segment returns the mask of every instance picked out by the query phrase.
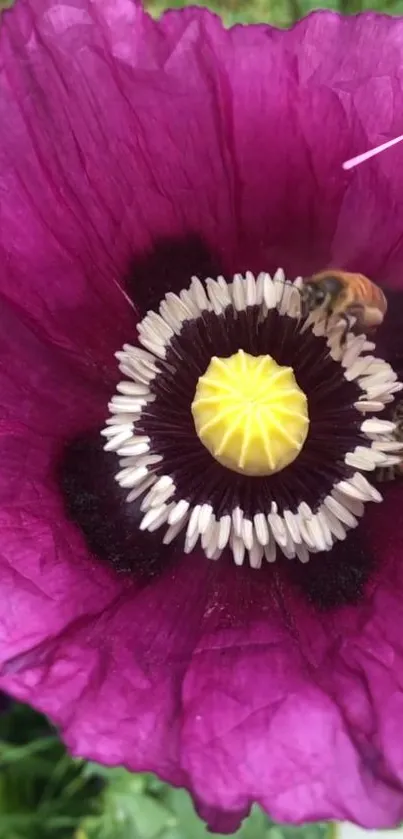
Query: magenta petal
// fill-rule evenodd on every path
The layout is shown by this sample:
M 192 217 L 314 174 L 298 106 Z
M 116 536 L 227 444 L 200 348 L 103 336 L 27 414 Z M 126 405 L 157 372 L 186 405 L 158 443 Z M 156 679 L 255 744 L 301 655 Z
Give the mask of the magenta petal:
M 167 270 L 160 282 L 161 264 L 172 261 L 180 242 L 201 243 L 197 261 L 207 252 L 226 271 L 283 267 L 293 275 L 332 264 L 363 271 L 396 287 L 402 284 L 403 241 L 401 235 L 402 170 L 399 147 L 350 174 L 341 170 L 342 160 L 402 131 L 403 22 L 371 14 L 348 20 L 329 13 L 315 14 L 286 33 L 262 26 L 225 31 L 217 18 L 198 9 L 172 13 L 156 24 L 133 2 L 21 1 L 3 17 L 0 32 L 0 164 L 1 226 L 0 415 L 0 625 L 1 687 L 51 715 L 74 754 L 139 770 L 153 770 L 173 783 L 187 785 L 212 827 L 231 831 L 255 799 L 280 821 L 345 817 L 369 827 L 392 826 L 403 818 L 403 768 L 399 742 L 403 722 L 402 661 L 402 488 L 391 488 L 383 505 L 367 514 L 359 531 L 333 553 L 334 562 L 368 551 L 376 568 L 359 602 L 321 613 L 285 565 L 252 573 L 224 561 L 214 564 L 195 554 L 168 565 L 146 586 L 115 574 L 92 555 L 79 528 L 67 518 L 55 468 L 66 442 L 100 426 L 116 374 L 112 353 L 133 336 L 137 312 L 122 291 L 123 278 L 132 270 L 128 291 L 141 310 L 172 277 Z M 399 329 L 394 352 L 402 358 Z M 193 254 L 180 276 L 192 271 Z
M 15 292 L 43 316 L 37 292 L 52 287 L 57 305 L 72 315 L 90 287 L 97 323 L 105 320 L 105 293 L 111 297 L 119 313 L 125 303 L 113 285 L 123 274 L 134 251 L 148 251 L 156 238 L 197 233 L 220 258 L 226 271 L 283 267 L 293 275 L 334 264 L 363 271 L 388 283 L 399 283 L 402 248 L 399 223 L 402 190 L 399 146 L 352 172 L 342 172 L 342 160 L 400 132 L 403 22 L 371 14 L 347 20 L 326 11 L 309 17 L 287 33 L 262 26 L 224 30 L 217 17 L 192 9 L 165 15 L 161 23 L 154 23 L 130 0 L 120 0 L 119 9 L 104 0 L 96 7 L 71 0 L 55 6 L 48 0 L 35 3 L 35 17 L 26 0 L 21 0 L 16 9 L 4 16 L 0 38 L 2 124 L 8 124 L 0 146 L 0 159 L 3 163 L 2 191 L 11 197 L 2 221 L 3 245 L 10 269 L 16 272 Z M 37 279 L 35 296 L 29 282 L 33 271 Z

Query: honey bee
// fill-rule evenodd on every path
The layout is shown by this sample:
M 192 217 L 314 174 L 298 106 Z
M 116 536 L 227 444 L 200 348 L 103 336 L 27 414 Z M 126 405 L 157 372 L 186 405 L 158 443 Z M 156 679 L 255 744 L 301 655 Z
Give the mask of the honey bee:
M 380 288 L 364 275 L 336 270 L 326 270 L 305 279 L 301 288 L 302 312 L 304 316 L 317 309 L 324 311 L 329 318 L 333 315 L 337 315 L 346 322 L 348 328 L 348 315 L 356 317 L 355 329 L 368 333 L 381 324 L 385 316 L 387 308 L 387 302 L 385 296 Z

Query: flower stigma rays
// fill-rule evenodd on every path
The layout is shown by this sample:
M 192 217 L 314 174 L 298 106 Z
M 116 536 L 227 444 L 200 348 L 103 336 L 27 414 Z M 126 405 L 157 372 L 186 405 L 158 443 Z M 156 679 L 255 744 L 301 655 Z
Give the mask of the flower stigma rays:
M 395 422 L 377 417 L 403 387 L 390 365 L 372 353 L 376 346 L 365 335 L 353 333 L 354 320 L 349 318 L 348 332 L 344 321 L 318 310 L 301 317 L 301 277 L 291 283 L 280 268 L 272 278 L 268 273 L 235 275 L 230 283 L 223 277 L 202 281 L 196 277 L 177 295 L 168 291 L 156 311 L 149 311 L 137 326 L 137 345 L 126 344 L 116 354 L 123 378 L 108 406 L 110 415 L 101 434 L 106 438 L 105 450 L 116 453 L 120 461 L 115 480 L 128 491 L 127 503 L 138 502 L 143 516 L 139 529 L 153 532 L 163 527 L 162 541 L 167 544 L 180 537 L 188 554 L 200 543 L 205 556 L 216 561 L 228 546 L 237 566 L 247 560 L 254 569 L 281 556 L 307 563 L 311 554 L 328 551 L 358 524 L 367 502 L 381 502 L 382 496 L 364 474 L 398 465 L 402 444 L 395 437 Z M 249 399 L 248 387 L 253 378 L 259 398 Z M 286 415 L 293 433 L 284 428 Z M 270 399 L 265 385 L 270 381 Z

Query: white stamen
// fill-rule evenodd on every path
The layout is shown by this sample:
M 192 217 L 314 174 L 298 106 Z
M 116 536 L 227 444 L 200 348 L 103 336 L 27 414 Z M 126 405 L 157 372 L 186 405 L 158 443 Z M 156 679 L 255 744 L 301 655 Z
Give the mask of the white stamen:
M 164 320 L 169 325 L 172 330 L 176 335 L 180 334 L 182 326 L 181 320 L 177 315 L 176 309 L 172 305 L 171 306 L 165 298 L 160 305 L 159 311 L 161 316 Z
M 353 452 L 348 452 L 344 459 L 346 464 L 353 467 L 353 468 L 371 471 L 375 469 L 376 461 L 376 456 L 374 457 L 372 450 L 362 446 L 357 446 Z
M 128 413 L 126 412 L 136 413 L 140 412 L 142 407 L 143 407 L 147 404 L 145 399 L 139 397 L 119 396 L 113 396 L 111 401 L 108 406 L 111 412 L 117 412 Z
M 119 292 L 124 298 L 125 300 L 131 308 L 136 312 L 136 308 L 133 302 L 129 296 L 122 287 L 116 279 L 112 277 L 112 281 Z
M 274 283 L 278 283 L 279 287 L 284 286 L 285 282 L 285 274 L 283 269 L 282 268 L 278 268 L 275 273 L 273 277 L 273 281 Z M 281 300 L 281 296 L 280 294 L 279 301 Z
M 137 418 L 136 414 L 126 414 L 122 415 L 112 415 L 106 420 L 106 424 L 107 428 L 103 430 L 107 432 L 109 426 L 120 426 L 124 425 L 125 427 L 130 428 L 132 424 Z M 103 435 L 103 431 L 101 431 L 101 435 Z
M 324 501 L 324 505 L 344 524 L 348 527 L 352 528 L 356 527 L 358 523 L 357 520 L 347 508 L 335 498 L 333 494 L 325 497 Z
M 382 501 L 382 496 L 378 490 L 370 484 L 364 475 L 359 472 L 356 472 L 353 477 L 354 485 L 364 494 L 366 494 L 366 498 L 362 499 L 363 501 L 370 500 L 378 503 Z
M 147 512 L 140 524 L 140 531 L 148 530 L 152 531 L 160 526 L 165 522 L 168 516 L 169 512 L 169 508 L 167 504 L 162 504 L 161 506 L 151 509 Z
M 305 518 L 303 519 L 308 519 L 312 518 L 313 514 L 312 510 L 306 502 L 301 502 L 298 507 L 298 511 L 301 517 Z
M 365 509 L 364 504 L 361 500 L 348 496 L 339 491 L 335 485 L 332 492 L 334 498 L 352 513 L 355 517 L 360 518 L 363 514 Z
M 148 311 L 147 316 L 148 320 L 152 323 L 154 329 L 164 342 L 169 341 L 174 337 L 174 332 L 167 322 L 156 312 L 152 311 Z
M 109 425 L 101 431 L 101 435 L 110 438 L 114 436 L 119 435 L 125 432 L 129 432 L 132 436 L 133 425 L 132 427 L 132 421 L 128 422 L 122 422 L 120 417 L 112 417 L 110 422 L 108 419 Z M 126 421 L 126 415 L 125 418 Z
M 272 280 L 269 274 L 264 275 L 263 293 L 264 301 L 266 306 L 268 310 L 273 309 L 276 305 L 276 291 Z
M 206 310 L 211 310 L 211 306 L 208 299 L 206 292 L 203 285 L 198 277 L 193 276 L 191 280 L 190 288 L 189 290 L 196 302 L 198 306 L 201 311 Z
M 264 546 L 264 552 L 265 558 L 267 562 L 271 563 L 275 562 L 277 554 L 277 548 L 274 539 L 271 539 L 268 545 Z
M 145 396 L 149 395 L 149 391 L 148 386 L 142 383 L 128 382 L 125 381 L 118 384 L 117 387 L 117 391 L 122 394 L 132 396 Z
M 170 513 L 168 520 L 169 525 L 173 526 L 180 522 L 184 521 L 188 513 L 189 507 L 189 502 L 184 500 L 179 500 L 174 507 Z
M 360 154 L 346 161 L 342 164 L 342 168 L 346 171 L 355 167 L 399 143 L 403 140 L 403 135 L 401 135 L 376 147 L 366 152 Z
M 365 335 L 357 335 L 351 342 L 347 347 L 343 355 L 341 363 L 344 368 L 348 368 L 352 366 L 357 360 L 362 352 L 363 346 L 366 340 Z
M 126 469 L 116 475 L 116 480 L 119 482 L 120 486 L 126 488 L 133 487 L 140 483 L 148 474 L 148 469 L 145 467 L 141 467 L 139 468 L 132 468 Z
M 231 527 L 231 518 L 228 514 L 220 518 L 219 524 L 218 549 L 223 550 L 227 545 L 228 541 L 230 537 Z
M 242 510 L 237 506 L 232 512 L 232 519 L 234 532 L 237 537 L 240 538 L 242 537 L 242 526 L 243 514 Z
M 372 401 L 361 399 L 359 401 L 355 402 L 354 407 L 359 411 L 363 413 L 367 413 L 378 412 L 384 409 L 384 403 L 382 402 Z
M 211 554 L 215 552 L 218 546 L 217 542 L 216 523 L 215 519 L 212 515 L 207 527 L 203 531 L 201 535 L 201 544 L 206 554 L 208 549 Z
M 304 544 L 298 544 L 295 546 L 296 554 L 300 562 L 306 564 L 309 560 L 309 552 L 307 548 Z
M 195 506 L 191 512 L 187 530 L 187 539 L 188 537 L 191 541 L 196 533 L 198 539 L 199 529 L 198 524 L 200 512 L 203 506 L 199 504 Z
M 199 533 L 197 528 L 189 532 L 189 523 L 188 525 L 185 538 L 184 551 L 186 554 L 190 553 L 195 547 L 199 537 Z
M 396 426 L 393 422 L 376 418 L 372 418 L 364 421 L 361 426 L 361 430 L 366 434 L 370 433 L 379 434 L 383 434 L 395 431 Z
M 385 456 L 381 464 L 380 464 L 382 468 L 387 468 L 400 465 L 402 464 L 402 456 L 395 456 L 389 455 L 391 456 Z
M 211 522 L 213 515 L 213 507 L 209 504 L 203 504 L 200 511 L 198 519 L 198 526 L 200 534 L 205 533 Z
M 119 434 L 112 436 L 104 446 L 104 451 L 117 451 L 124 442 L 131 438 L 132 434 L 132 429 L 124 431 Z
M 152 486 L 156 479 L 154 475 L 147 475 L 136 487 L 129 492 L 126 498 L 126 503 L 130 503 L 135 500 L 139 497 L 147 490 L 149 486 Z
M 280 548 L 281 550 L 287 558 L 292 559 L 290 558 L 295 558 L 295 545 L 293 541 L 287 528 L 285 528 L 286 538 L 286 544 Z
M 259 513 L 254 515 L 254 523 L 256 535 L 258 541 L 263 547 L 269 544 L 269 530 L 267 520 L 263 513 Z
M 177 295 L 172 292 L 168 292 L 165 298 L 167 302 L 176 313 L 181 322 L 191 319 L 192 315 L 191 309 L 188 308 L 183 300 Z
M 254 537 L 252 521 L 244 517 L 242 527 L 242 536 L 247 550 L 251 552 L 254 542 Z
M 298 526 L 298 516 L 294 515 L 290 510 L 285 510 L 283 514 L 287 526 L 290 534 L 295 544 L 300 544 L 302 541 L 300 530 Z
M 241 311 L 245 309 L 246 305 L 246 294 L 245 285 L 242 277 L 240 274 L 236 274 L 233 279 L 233 298 L 236 311 Z
M 152 381 L 156 374 L 151 372 L 151 371 L 139 362 L 135 368 L 129 364 L 123 363 L 119 363 L 119 369 L 122 374 L 123 375 L 137 382 L 148 384 Z
M 193 318 L 199 318 L 201 314 L 201 310 L 198 305 L 195 295 L 191 293 L 191 290 L 183 289 L 180 293 L 180 299 L 184 302 L 188 309 L 191 313 Z
M 175 492 L 175 486 L 171 477 L 164 475 L 157 479 L 154 485 L 144 498 L 140 510 L 145 511 L 150 507 L 156 507 L 167 501 Z
M 166 355 L 166 351 L 164 346 L 160 345 L 146 337 L 139 334 L 139 340 L 142 345 L 148 349 L 159 358 L 164 359 Z
M 284 547 L 287 543 L 288 538 L 286 529 L 283 521 L 281 517 L 276 513 L 270 513 L 268 516 L 268 523 L 274 538 L 280 547 Z
M 162 455 L 147 454 L 149 453 L 139 456 L 133 456 L 125 457 L 119 460 L 119 464 L 122 468 L 130 466 L 147 466 L 154 465 L 162 461 Z
M 256 283 L 256 305 L 262 306 L 264 299 L 264 282 L 265 274 L 264 272 L 260 272 L 257 278 Z
M 121 456 L 138 456 L 142 455 L 146 453 L 150 450 L 149 443 L 142 442 L 144 443 L 134 443 L 123 447 L 118 449 L 117 453 Z M 133 440 L 132 436 L 129 440 Z
M 287 309 L 286 314 L 290 317 L 297 319 L 301 318 L 301 296 L 296 287 L 292 284 L 289 288 L 289 293 L 287 305 Z
M 321 509 L 325 512 L 326 516 L 327 523 L 331 532 L 337 539 L 343 541 L 346 537 L 346 531 L 342 524 L 340 520 L 330 509 L 330 508 L 323 505 Z
M 316 519 L 322 530 L 324 537 L 326 545 L 326 549 L 329 550 L 333 545 L 334 541 L 332 537 L 332 532 L 328 520 L 328 512 L 326 508 L 322 507 L 318 511 L 316 515 Z
M 235 564 L 239 566 L 243 564 L 244 559 L 245 555 L 245 545 L 242 539 L 237 536 L 233 533 L 230 540 L 230 544 Z
M 287 282 L 283 287 L 283 293 L 278 305 L 278 309 L 281 315 L 285 315 L 289 313 L 290 303 L 292 298 L 292 294 L 293 290 L 291 284 Z
M 369 500 L 366 493 L 361 490 L 356 484 L 353 476 L 350 480 L 343 480 L 339 482 L 335 485 L 339 492 L 348 497 L 359 500 L 364 501 Z
M 169 526 L 163 538 L 163 543 L 167 545 L 171 543 L 181 532 L 184 528 L 186 523 L 186 517 L 178 521 L 174 524 Z
M 326 541 L 319 522 L 318 518 L 315 514 L 311 519 L 305 521 L 306 527 L 314 544 L 316 549 L 320 552 L 326 550 Z
M 208 278 L 206 282 L 208 293 L 209 298 L 211 302 L 213 311 L 217 316 L 221 315 L 224 311 L 228 304 L 227 299 L 222 289 L 219 284 L 210 278 Z
M 254 275 L 250 271 L 246 272 L 245 294 L 246 306 L 251 306 L 255 305 L 256 301 L 256 285 Z
M 392 384 L 397 381 L 397 376 L 394 371 L 386 367 L 386 369 L 373 373 L 369 370 L 365 374 L 361 380 L 361 383 L 368 392 L 376 387 L 382 386 L 384 387 Z
M 162 335 L 160 330 L 157 331 L 157 327 L 154 325 L 152 320 L 147 316 L 138 324 L 137 329 L 140 339 L 141 340 L 146 339 L 154 344 L 164 348 L 166 344 L 166 341 Z
M 254 542 L 252 547 L 249 553 L 249 560 L 251 568 L 259 569 L 261 566 L 264 553 L 264 549 L 262 545 L 258 542 Z
M 371 368 L 372 364 L 372 356 L 366 356 L 368 357 L 363 356 L 358 358 L 350 367 L 346 369 L 344 374 L 347 381 L 352 381 L 357 378 L 369 372 Z
M 317 550 L 316 543 L 311 530 L 308 525 L 311 520 L 300 517 L 298 523 L 303 543 L 305 543 L 309 550 L 314 552 Z
M 402 451 L 403 447 L 403 441 L 398 440 L 396 441 L 377 441 L 377 440 L 372 443 L 372 449 L 382 452 L 395 452 Z

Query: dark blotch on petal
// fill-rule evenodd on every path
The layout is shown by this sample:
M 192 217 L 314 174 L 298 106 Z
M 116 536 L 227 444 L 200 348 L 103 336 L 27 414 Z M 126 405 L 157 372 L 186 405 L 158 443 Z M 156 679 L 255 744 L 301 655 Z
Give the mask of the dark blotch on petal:
M 363 531 L 364 522 L 362 527 L 351 531 L 344 542 L 337 542 L 331 551 L 312 555 L 308 563 L 302 564 L 296 561 L 290 562 L 287 568 L 287 578 L 302 591 L 306 598 L 317 608 L 324 611 L 334 608 L 359 602 L 363 595 L 365 587 L 374 570 L 375 562 L 374 558 L 369 547 L 365 542 Z
M 174 546 L 163 546 L 161 532 L 152 533 L 139 531 L 139 525 L 143 515 L 140 509 L 141 499 L 128 504 L 126 500 L 127 490 L 121 489 L 114 478 L 117 465 L 116 454 L 103 451 L 103 441 L 98 430 L 73 440 L 65 447 L 59 469 L 59 479 L 68 515 L 80 528 L 87 542 L 89 550 L 99 558 L 111 562 L 117 571 L 131 571 L 138 582 L 146 583 L 164 570 L 174 554 Z
M 191 234 L 178 238 L 171 237 L 161 238 L 155 242 L 149 253 L 142 254 L 133 258 L 126 281 L 126 290 L 143 317 L 148 309 L 157 309 L 162 299 L 168 291 L 178 293 L 189 286 L 192 276 L 196 275 L 201 279 L 211 276 L 213 278 L 223 273 L 218 260 L 212 253 L 197 234 Z

